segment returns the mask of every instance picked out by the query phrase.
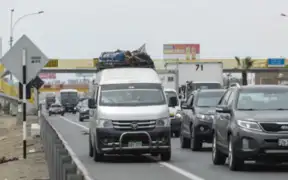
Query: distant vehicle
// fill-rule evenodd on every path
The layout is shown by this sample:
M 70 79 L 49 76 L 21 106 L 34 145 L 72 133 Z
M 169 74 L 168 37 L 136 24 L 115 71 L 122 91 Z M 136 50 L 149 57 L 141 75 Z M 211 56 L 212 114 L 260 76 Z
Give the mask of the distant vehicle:
M 64 116 L 65 112 L 63 106 L 62 108 L 61 104 L 60 104 L 55 103 L 51 105 L 49 109 L 49 116 L 53 115 L 53 114 L 57 115 L 58 114 Z
M 188 98 L 187 102 L 183 103 L 182 106 L 181 117 L 182 115 L 181 133 L 180 140 L 181 148 L 190 148 L 194 151 L 201 150 L 203 142 L 210 143 L 212 142 L 212 126 L 214 118 L 215 110 L 218 103 L 225 91 L 225 89 L 206 89 L 202 90 L 200 89 L 193 92 Z
M 61 90 L 60 91 L 60 100 L 62 105 L 65 109 L 65 112 L 73 112 L 71 113 L 76 114 L 77 111 L 76 107 L 79 101 L 78 95 L 78 91 L 75 89 L 63 89 Z
M 166 64 L 166 68 L 170 70 L 178 70 L 179 73 L 178 78 L 179 95 L 181 95 L 181 97 L 182 101 L 186 101 L 188 96 L 195 90 L 200 89 L 217 89 L 222 88 L 224 83 L 223 78 L 223 63 L 221 62 L 190 62 L 184 61 L 179 60 L 179 62 L 170 62 Z
M 288 90 L 288 86 L 278 85 L 250 85 L 248 86 L 234 86 L 227 89 L 227 90 L 220 100 L 216 109 L 216 114 L 213 126 L 213 146 L 212 160 L 215 165 L 224 165 L 228 158 L 228 166 L 230 170 L 234 171 L 243 169 L 246 160 L 255 161 L 259 163 L 277 164 L 288 163 Z
M 180 135 L 181 123 L 181 119 L 177 118 L 176 117 L 177 112 L 181 110 L 180 99 L 179 101 L 177 93 L 175 89 L 164 89 L 168 102 L 170 102 L 172 103 L 168 104 L 170 116 L 171 124 L 171 135 L 175 134 L 175 137 L 179 137 Z
M 56 101 L 56 95 L 54 93 L 51 93 L 47 94 L 45 98 L 45 103 L 46 109 L 47 111 L 50 107 L 50 105 L 54 104 Z
M 162 82 L 162 84 L 165 90 L 166 89 L 173 89 L 177 91 L 178 91 L 178 79 L 179 79 L 178 75 L 178 71 L 176 70 L 168 70 L 162 69 L 164 70 L 158 69 L 157 72 Z
M 88 99 L 87 99 L 83 101 L 82 101 L 78 107 L 79 108 L 78 113 L 79 111 L 79 121 L 81 122 L 85 119 L 89 119 L 89 110 L 88 103 Z

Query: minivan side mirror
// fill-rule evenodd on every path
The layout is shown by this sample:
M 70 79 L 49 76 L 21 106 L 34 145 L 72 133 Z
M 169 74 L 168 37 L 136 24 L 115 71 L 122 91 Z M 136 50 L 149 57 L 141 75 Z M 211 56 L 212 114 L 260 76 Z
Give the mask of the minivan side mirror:
M 96 103 L 94 99 L 89 99 L 88 102 L 88 107 L 91 109 L 95 109 L 96 107 Z
M 177 97 L 170 97 L 169 100 L 169 104 L 168 105 L 169 107 L 173 107 L 177 106 Z
M 216 107 L 216 112 L 221 113 L 231 113 L 231 109 L 227 106 L 219 105 Z

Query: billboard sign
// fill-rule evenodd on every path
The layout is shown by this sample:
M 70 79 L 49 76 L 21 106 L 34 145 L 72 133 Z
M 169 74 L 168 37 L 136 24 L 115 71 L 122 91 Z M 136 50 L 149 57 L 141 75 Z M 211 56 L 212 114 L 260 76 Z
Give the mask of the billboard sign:
M 164 60 L 173 60 L 177 59 L 182 60 L 199 60 L 200 58 L 200 44 L 164 44 L 163 47 L 163 56 Z
M 285 65 L 285 58 L 268 58 L 267 61 L 267 66 L 270 67 L 284 67 Z
M 56 73 L 40 73 L 39 76 L 41 79 L 56 79 Z

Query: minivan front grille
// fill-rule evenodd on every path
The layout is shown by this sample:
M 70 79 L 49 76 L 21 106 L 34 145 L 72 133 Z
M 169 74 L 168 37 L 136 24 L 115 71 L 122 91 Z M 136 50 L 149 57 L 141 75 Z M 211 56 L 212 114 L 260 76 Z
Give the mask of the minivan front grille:
M 123 130 L 147 130 L 154 129 L 156 125 L 156 120 L 124 120 L 116 121 L 114 120 L 112 121 L 114 129 Z
M 288 130 L 288 122 L 286 123 L 260 123 L 261 126 L 265 131 L 270 132 L 287 132 Z

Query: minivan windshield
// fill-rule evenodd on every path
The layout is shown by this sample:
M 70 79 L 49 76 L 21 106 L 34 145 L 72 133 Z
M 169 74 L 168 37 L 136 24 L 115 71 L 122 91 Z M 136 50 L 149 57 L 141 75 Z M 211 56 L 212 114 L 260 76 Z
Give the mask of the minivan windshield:
M 219 83 L 193 83 L 193 88 L 194 90 L 199 89 L 221 89 L 221 84 Z
M 249 89 L 241 89 L 239 93 L 237 104 L 237 109 L 240 110 L 288 110 L 288 88 L 253 88 Z
M 198 97 L 196 101 L 196 106 L 201 107 L 216 107 L 217 105 L 224 93 L 224 91 L 210 91 L 208 92 L 200 92 L 198 95 Z
M 166 102 L 164 94 L 161 85 L 155 84 L 118 84 L 113 85 L 102 85 L 101 88 L 100 98 L 99 105 L 106 106 L 141 106 L 158 105 L 162 105 L 166 104 Z
M 177 101 L 176 107 L 177 106 L 179 105 L 177 94 L 177 93 L 173 91 L 165 91 L 165 92 L 168 102 L 171 97 L 176 97 Z

